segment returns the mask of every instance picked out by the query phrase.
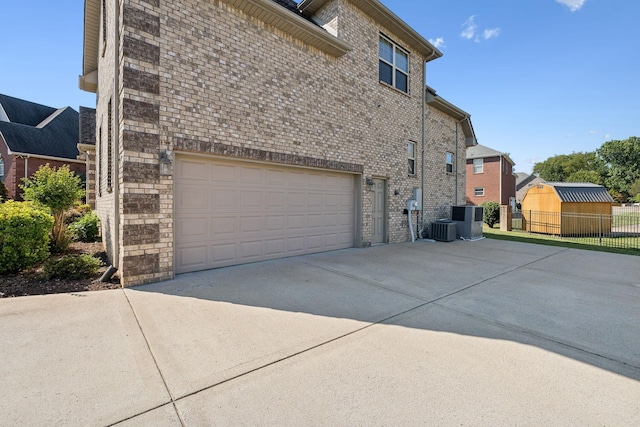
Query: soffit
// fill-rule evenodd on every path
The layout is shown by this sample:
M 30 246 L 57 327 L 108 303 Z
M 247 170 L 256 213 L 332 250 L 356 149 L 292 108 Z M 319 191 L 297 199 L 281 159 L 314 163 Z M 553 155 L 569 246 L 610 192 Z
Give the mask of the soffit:
M 337 57 L 342 56 L 353 49 L 348 44 L 331 35 L 323 29 L 290 11 L 272 0 L 224 0 L 230 5 L 276 28 L 309 45 L 317 48 L 332 56 Z
M 100 0 L 85 0 L 84 17 L 84 29 L 83 52 L 83 57 L 82 74 L 87 75 L 98 69 L 99 45 L 100 9 Z
M 433 60 L 442 56 L 443 54 L 406 23 L 377 0 L 348 0 L 353 4 L 378 23 L 399 37 L 413 49 L 424 56 L 426 62 Z M 298 5 L 299 9 L 312 15 L 322 8 L 329 0 L 304 0 Z

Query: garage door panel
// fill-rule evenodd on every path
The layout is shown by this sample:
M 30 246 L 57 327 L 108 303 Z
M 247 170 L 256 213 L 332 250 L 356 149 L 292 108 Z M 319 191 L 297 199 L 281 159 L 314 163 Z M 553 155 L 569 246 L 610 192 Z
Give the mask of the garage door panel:
M 235 216 L 224 216 L 220 215 L 213 218 L 211 218 L 212 228 L 212 238 L 226 238 L 235 236 L 238 232 L 237 217 Z
M 212 255 L 210 262 L 211 265 L 217 266 L 226 265 L 230 262 L 234 262 L 237 258 L 237 245 L 234 241 L 234 243 L 226 243 L 212 244 L 210 252 Z
M 214 167 L 208 166 L 212 171 L 212 182 L 229 183 L 233 183 L 237 181 L 237 166 L 229 164 L 219 164 Z
M 176 272 L 180 273 L 281 257 L 352 247 L 354 242 L 355 179 L 353 175 L 272 165 L 250 164 L 242 161 L 199 158 L 192 160 L 190 156 L 178 155 L 175 188 L 175 224 Z
M 201 216 L 185 215 L 176 220 L 176 224 L 177 232 L 182 236 L 192 242 L 199 241 L 206 241 L 209 237 L 209 218 L 206 216 Z

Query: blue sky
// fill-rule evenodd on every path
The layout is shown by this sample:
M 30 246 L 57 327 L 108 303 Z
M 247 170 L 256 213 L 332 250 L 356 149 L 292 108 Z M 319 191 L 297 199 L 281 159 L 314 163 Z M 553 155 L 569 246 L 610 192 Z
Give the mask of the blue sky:
M 444 56 L 428 64 L 428 83 L 439 95 L 471 114 L 479 143 L 510 154 L 518 171 L 530 172 L 533 164 L 554 155 L 594 150 L 607 140 L 640 136 L 640 39 L 637 32 L 640 4 L 638 0 L 381 0 L 384 4 L 426 38 L 438 45 Z M 95 106 L 95 95 L 78 90 L 77 79 L 81 71 L 82 49 L 83 0 L 60 1 L 24 0 L 5 2 L 0 20 L 0 39 L 3 43 L 0 71 L 0 93 L 52 106 Z

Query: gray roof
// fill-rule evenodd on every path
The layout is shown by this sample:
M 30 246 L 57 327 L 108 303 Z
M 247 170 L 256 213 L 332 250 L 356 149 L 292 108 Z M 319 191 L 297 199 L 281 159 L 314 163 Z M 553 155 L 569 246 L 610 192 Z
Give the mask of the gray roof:
M 610 194 L 608 192 L 605 187 L 590 183 L 568 183 L 552 182 L 546 184 L 553 187 L 561 200 L 563 202 L 592 203 L 613 203 L 614 201 Z
M 507 153 L 500 152 L 480 144 L 475 145 L 475 146 L 467 148 L 466 153 L 466 158 L 469 159 L 499 157 L 501 156 L 508 160 L 511 165 L 516 165 Z
M 0 121 L 0 131 L 9 149 L 13 152 L 72 159 L 76 159 L 78 154 L 77 145 L 79 141 L 79 117 L 77 112 L 69 107 L 57 109 L 0 94 L 0 105 L 6 114 L 9 121 Z

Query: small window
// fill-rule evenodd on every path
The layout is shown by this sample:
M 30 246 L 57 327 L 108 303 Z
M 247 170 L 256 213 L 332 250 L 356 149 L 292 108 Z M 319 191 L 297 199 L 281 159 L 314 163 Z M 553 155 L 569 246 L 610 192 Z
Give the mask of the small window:
M 4 182 L 4 161 L 1 157 L 0 159 L 0 181 L 3 182 Z
M 97 149 L 96 151 L 98 154 L 96 158 L 96 178 L 98 190 L 98 196 L 102 198 L 102 156 L 103 154 L 101 150 L 103 145 L 102 140 L 103 142 L 102 133 L 102 125 L 98 129 L 98 134 Z
M 379 42 L 379 80 L 408 94 L 408 72 L 409 56 L 408 52 L 398 46 L 385 37 L 380 35 Z
M 473 173 L 476 174 L 482 174 L 483 172 L 483 159 L 473 159 Z
M 108 113 L 107 136 L 107 192 L 111 193 L 112 191 L 113 162 L 112 131 L 113 126 L 112 123 L 113 119 L 112 104 L 112 100 L 109 100 L 108 107 Z
M 416 153 L 416 144 L 417 143 L 409 141 L 407 145 L 408 155 L 408 174 L 411 175 L 415 175 L 416 173 L 415 165 Z
M 446 172 L 449 174 L 453 174 L 454 170 L 454 154 L 450 152 L 446 152 Z
M 479 197 L 484 197 L 484 188 L 482 187 L 477 187 L 475 188 L 474 189 L 474 196 Z

